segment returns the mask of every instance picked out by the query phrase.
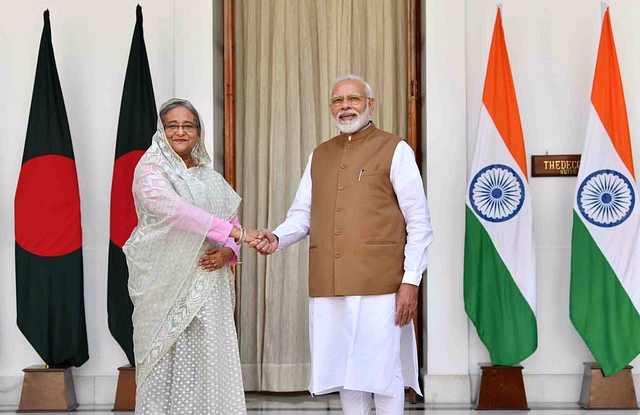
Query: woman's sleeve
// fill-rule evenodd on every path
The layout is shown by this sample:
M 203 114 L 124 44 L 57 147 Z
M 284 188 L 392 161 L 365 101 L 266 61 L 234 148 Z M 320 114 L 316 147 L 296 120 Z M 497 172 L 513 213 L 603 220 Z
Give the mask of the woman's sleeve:
M 168 221 L 173 225 L 183 230 L 199 234 L 219 242 L 226 242 L 233 228 L 233 225 L 190 203 L 178 195 L 166 176 L 167 175 L 154 165 L 143 165 L 136 173 L 133 188 L 134 198 L 140 212 L 155 217 L 160 221 L 164 220 Z
M 234 255 L 228 263 L 231 266 L 237 265 L 238 261 L 240 246 L 236 244 L 234 238 L 229 237 L 226 242 L 224 246 L 230 248 L 234 253 Z M 231 221 L 231 225 L 241 229 L 241 225 L 239 222 L 237 214 Z

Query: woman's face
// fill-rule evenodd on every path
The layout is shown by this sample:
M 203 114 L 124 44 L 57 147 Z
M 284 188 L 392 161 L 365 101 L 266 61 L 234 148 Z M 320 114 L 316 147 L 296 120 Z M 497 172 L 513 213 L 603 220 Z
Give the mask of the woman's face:
M 190 157 L 191 153 L 199 138 L 198 119 L 186 108 L 181 106 L 172 109 L 166 113 L 162 121 L 165 129 L 165 134 L 172 148 L 181 158 Z

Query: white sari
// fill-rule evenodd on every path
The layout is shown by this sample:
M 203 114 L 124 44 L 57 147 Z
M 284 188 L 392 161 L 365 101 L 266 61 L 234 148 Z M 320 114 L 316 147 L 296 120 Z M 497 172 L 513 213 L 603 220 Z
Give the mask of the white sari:
M 233 318 L 234 303 L 233 276 L 228 265 L 211 272 L 198 268 L 198 260 L 208 248 L 223 245 L 206 237 L 214 217 L 229 221 L 236 215 L 241 199 L 222 177 L 209 166 L 210 160 L 203 143 L 204 133 L 200 116 L 201 137 L 191 153 L 197 167 L 188 169 L 183 161 L 172 149 L 167 139 L 160 119 L 151 146 L 142 157 L 135 170 L 133 192 L 139 223 L 123 248 L 129 268 L 129 292 L 133 303 L 134 349 L 138 392 L 136 414 L 246 413 L 236 334 Z M 217 345 L 217 351 L 209 350 L 212 345 Z

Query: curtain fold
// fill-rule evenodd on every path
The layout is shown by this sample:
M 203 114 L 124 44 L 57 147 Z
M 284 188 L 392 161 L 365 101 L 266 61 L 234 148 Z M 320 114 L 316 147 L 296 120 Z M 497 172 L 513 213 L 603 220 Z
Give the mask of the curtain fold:
M 243 197 L 242 218 L 244 226 L 273 229 L 284 221 L 310 154 L 316 146 L 337 134 L 330 117 L 329 100 L 331 82 L 337 76 L 348 73 L 362 76 L 372 87 L 377 102 L 372 118 L 381 129 L 405 136 L 407 127 L 406 66 L 406 30 L 407 0 L 236 0 L 236 91 L 237 191 Z M 238 268 L 238 331 L 245 389 L 249 391 L 298 391 L 307 389 L 310 376 L 310 362 L 308 332 L 308 239 L 269 257 L 263 257 L 247 249 L 242 252 L 243 265 Z

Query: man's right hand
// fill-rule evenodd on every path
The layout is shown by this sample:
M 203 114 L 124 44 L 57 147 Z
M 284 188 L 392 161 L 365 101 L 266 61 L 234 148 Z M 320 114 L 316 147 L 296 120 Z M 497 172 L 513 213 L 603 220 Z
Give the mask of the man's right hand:
M 249 244 L 249 247 L 254 248 L 262 255 L 269 255 L 273 253 L 278 249 L 279 243 L 277 236 L 267 229 L 262 229 L 259 233 L 257 238 Z

